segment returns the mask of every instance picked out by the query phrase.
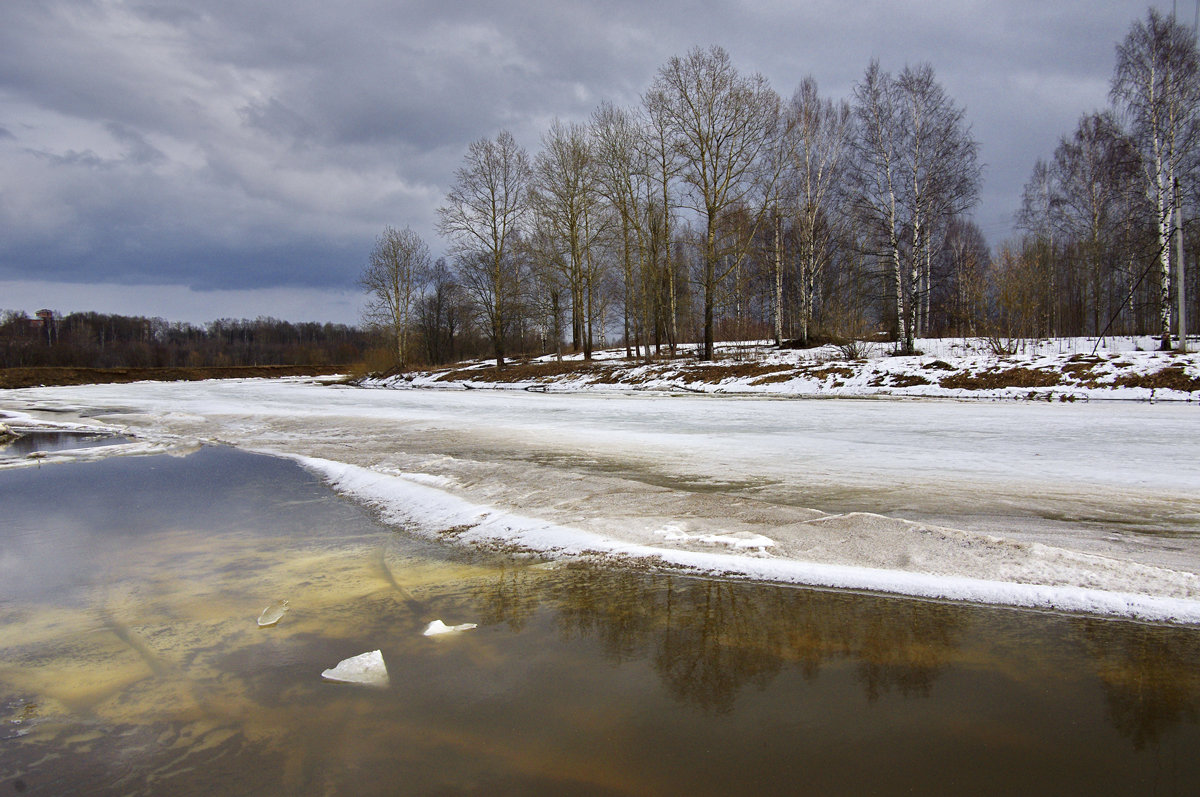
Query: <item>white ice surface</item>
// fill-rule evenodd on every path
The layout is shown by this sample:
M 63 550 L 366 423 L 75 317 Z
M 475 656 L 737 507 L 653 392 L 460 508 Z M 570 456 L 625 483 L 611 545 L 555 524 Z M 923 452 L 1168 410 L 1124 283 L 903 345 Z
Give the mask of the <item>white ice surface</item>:
M 519 392 L 371 390 L 323 387 L 300 380 L 231 380 L 199 383 L 151 383 L 14 390 L 0 393 L 0 411 L 138 434 L 140 444 L 181 446 L 206 439 L 294 457 L 348 494 L 377 506 L 388 519 L 422 532 L 472 544 L 510 544 L 563 557 L 589 553 L 652 558 L 690 570 L 766 580 L 1199 623 L 1200 521 L 1200 409 L 1196 405 L 995 403 L 932 401 L 810 401 L 684 396 L 542 395 Z
M 439 619 L 430 622 L 422 635 L 428 637 L 450 635 L 477 628 L 477 624 L 473 623 L 466 623 L 453 625 L 449 626 Z
M 375 650 L 340 661 L 335 667 L 322 671 L 321 677 L 330 681 L 376 687 L 386 687 L 389 683 L 389 676 L 380 650 Z

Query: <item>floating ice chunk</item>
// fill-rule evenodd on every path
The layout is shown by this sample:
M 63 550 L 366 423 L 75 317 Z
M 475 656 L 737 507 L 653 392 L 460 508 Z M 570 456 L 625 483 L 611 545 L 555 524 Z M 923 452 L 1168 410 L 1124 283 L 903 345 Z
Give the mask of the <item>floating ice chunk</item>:
M 455 633 L 476 628 L 478 624 L 472 623 L 466 623 L 452 626 L 448 626 L 439 619 L 432 621 L 423 633 L 424 636 L 434 636 Z
M 276 602 L 265 608 L 260 615 L 257 622 L 259 627 L 266 627 L 275 625 L 288 610 L 288 600 L 284 599 Z
M 355 684 L 376 687 L 386 687 L 389 683 L 389 679 L 385 664 L 379 649 L 343 660 L 335 668 L 324 670 L 321 674 L 322 678 L 330 681 Z

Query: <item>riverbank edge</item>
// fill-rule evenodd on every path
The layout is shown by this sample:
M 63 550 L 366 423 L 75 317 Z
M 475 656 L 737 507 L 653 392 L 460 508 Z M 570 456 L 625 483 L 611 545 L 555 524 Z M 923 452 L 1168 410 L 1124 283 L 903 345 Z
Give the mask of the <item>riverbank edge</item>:
M 357 386 L 379 388 L 502 389 L 547 392 L 686 393 L 775 397 L 852 398 L 892 397 L 1056 401 L 1066 402 L 1102 400 L 1200 402 L 1200 354 L 1146 351 L 989 356 L 976 353 L 958 356 L 879 356 L 868 358 L 839 358 L 836 352 L 795 353 L 774 351 L 754 357 L 724 357 L 707 363 L 691 358 L 642 360 L 611 356 L 586 361 L 577 356 L 513 361 L 498 369 L 492 361 L 477 361 L 389 375 L 373 375 L 352 381 Z

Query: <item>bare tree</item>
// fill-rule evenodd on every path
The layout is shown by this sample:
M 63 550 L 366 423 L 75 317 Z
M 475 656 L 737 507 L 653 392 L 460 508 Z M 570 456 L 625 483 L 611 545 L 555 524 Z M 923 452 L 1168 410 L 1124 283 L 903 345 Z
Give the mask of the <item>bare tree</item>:
M 424 345 L 426 361 L 432 364 L 440 364 L 454 360 L 458 351 L 466 314 L 465 303 L 457 278 L 443 257 L 438 258 L 425 275 L 421 297 L 417 305 L 417 323 Z
M 941 250 L 949 270 L 950 290 L 947 303 L 947 328 L 955 331 L 962 337 L 980 335 L 980 324 L 985 319 L 987 276 L 987 269 L 990 259 L 990 252 L 981 230 L 973 221 L 955 219 L 948 223 Z
M 1177 181 L 1182 177 L 1194 145 L 1200 108 L 1200 57 L 1193 34 L 1172 17 L 1164 17 L 1151 7 L 1145 22 L 1136 22 L 1117 49 L 1117 60 L 1110 93 L 1111 98 L 1127 119 L 1142 152 L 1148 193 L 1155 204 L 1159 267 L 1159 331 L 1162 349 L 1171 347 L 1171 235 L 1177 201 Z
M 881 71 L 877 62 L 872 62 L 855 91 L 860 128 L 857 146 L 857 176 L 860 204 L 881 230 L 890 261 L 902 352 L 915 351 L 914 340 L 928 311 L 934 234 L 955 216 L 968 210 L 978 199 L 981 169 L 978 163 L 978 145 L 964 121 L 964 112 L 946 95 L 929 64 L 906 67 L 896 79 Z M 901 247 L 900 230 L 906 230 L 910 241 L 906 249 Z
M 652 205 L 658 212 L 651 220 L 652 237 L 659 273 L 659 285 L 666 296 L 664 324 L 671 354 L 676 355 L 678 339 L 678 291 L 676 281 L 676 264 L 673 255 L 673 215 L 675 204 L 672 195 L 672 185 L 678 178 L 681 168 L 681 161 L 673 145 L 668 113 L 669 103 L 665 91 L 661 88 L 647 92 L 642 103 L 646 118 L 646 144 L 650 159 L 653 163 L 653 178 L 658 198 Z
M 1122 234 L 1129 222 L 1125 212 L 1129 205 L 1127 200 L 1134 182 L 1138 159 L 1132 143 L 1123 133 L 1112 114 L 1106 112 L 1084 115 L 1072 136 L 1063 138 L 1056 149 L 1051 172 L 1053 180 L 1052 218 L 1056 231 L 1065 242 L 1070 242 L 1082 266 L 1079 292 L 1081 313 L 1091 319 L 1090 333 L 1097 335 L 1102 334 L 1107 318 L 1101 317 L 1110 309 L 1104 300 L 1111 286 L 1114 268 L 1128 258 L 1119 248 L 1129 236 Z
M 857 134 L 854 140 L 853 177 L 858 215 L 869 224 L 878 243 L 878 253 L 887 264 L 888 280 L 895 313 L 892 336 L 899 340 L 901 320 L 906 316 L 905 309 L 900 244 L 901 219 L 899 202 L 901 149 L 904 145 L 894 82 L 889 74 L 882 71 L 876 59 L 869 64 L 862 80 L 854 87 Z
M 661 115 L 683 165 L 683 181 L 691 188 L 691 206 L 705 221 L 704 252 L 701 281 L 704 294 L 704 359 L 714 358 L 714 307 L 718 283 L 742 262 L 754 236 L 725 236 L 719 241 L 718 228 L 723 213 L 740 206 L 752 208 L 755 226 L 763 222 L 777 175 L 764 171 L 762 156 L 777 144 L 780 100 L 762 75 L 740 76 L 723 49 L 715 46 L 707 50 L 695 48 L 682 58 L 673 56 L 660 70 L 651 90 L 662 97 Z
M 591 331 L 593 320 L 587 312 L 593 304 L 590 294 L 593 289 L 588 268 L 595 235 L 593 220 L 599 200 L 595 185 L 592 146 L 586 127 L 575 123 L 564 124 L 556 120 L 542 139 L 543 149 L 534 160 L 534 181 L 531 199 L 540 226 L 543 230 L 542 243 L 547 246 L 557 242 L 562 256 L 546 259 L 547 264 L 559 263 L 571 298 L 572 326 L 572 348 L 577 351 L 582 347 L 586 359 L 591 359 Z
M 1030 262 L 1022 263 L 1022 274 L 1026 277 L 1033 276 L 1035 288 L 1040 299 L 1039 307 L 1042 314 L 1038 334 L 1057 335 L 1060 330 L 1059 316 L 1054 298 L 1056 294 L 1056 270 L 1054 265 L 1056 248 L 1054 215 L 1056 190 L 1051 165 L 1040 157 L 1035 163 L 1031 176 L 1024 187 L 1021 209 L 1017 213 L 1017 225 L 1029 233 L 1021 257 Z
M 597 187 L 614 213 L 619 234 L 616 243 L 623 272 L 624 324 L 627 356 L 633 354 L 629 345 L 631 338 L 637 347 L 646 344 L 646 356 L 650 355 L 648 336 L 650 307 L 654 291 L 647 278 L 654 265 L 651 259 L 651 219 L 652 187 L 650 173 L 652 168 L 646 137 L 634 113 L 604 103 L 592 115 L 592 128 L 596 150 L 595 169 Z
M 793 133 L 791 151 L 792 192 L 795 200 L 795 211 L 801 246 L 798 274 L 798 291 L 800 302 L 800 331 L 802 340 L 807 342 L 813 317 L 813 306 L 817 276 L 825 264 L 820 236 L 829 237 L 832 233 L 832 220 L 842 215 L 833 212 L 833 206 L 848 158 L 853 130 L 853 119 L 849 104 L 820 98 L 815 79 L 804 78 L 794 94 L 788 110 Z M 777 270 L 776 283 L 777 297 L 782 294 L 781 275 Z
M 528 156 L 508 131 L 501 131 L 494 140 L 484 139 L 471 143 L 463 166 L 456 171 L 454 183 L 443 206 L 438 209 L 438 232 L 451 240 L 465 288 L 471 292 L 490 340 L 498 369 L 504 365 L 506 335 L 515 321 L 519 305 L 519 260 L 515 255 L 515 245 L 528 211 L 531 170 Z
M 431 263 L 428 247 L 418 234 L 408 227 L 400 231 L 388 225 L 379 237 L 370 255 L 369 262 L 359 279 L 359 284 L 368 294 L 368 300 L 363 312 L 365 322 L 386 331 L 393 340 L 397 368 L 404 369 L 408 363 L 408 331 L 413 325 L 413 309 L 417 286 Z
M 954 104 L 936 80 L 932 66 L 922 64 L 903 69 L 897 81 L 902 117 L 907 127 L 901 162 L 903 170 L 903 198 L 911 237 L 907 312 L 904 325 L 904 351 L 915 351 L 914 339 L 921 327 L 921 318 L 927 317 L 934 235 L 951 219 L 966 211 L 978 201 L 981 171 L 978 161 L 978 145 L 964 121 L 965 112 Z

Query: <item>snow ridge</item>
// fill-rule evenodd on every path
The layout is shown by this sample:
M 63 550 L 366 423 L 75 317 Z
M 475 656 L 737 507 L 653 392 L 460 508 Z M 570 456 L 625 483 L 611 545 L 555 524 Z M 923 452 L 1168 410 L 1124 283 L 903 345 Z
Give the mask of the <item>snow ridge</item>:
M 750 579 L 759 581 L 905 595 L 925 599 L 946 600 L 1125 617 L 1152 622 L 1200 624 L 1200 600 L 1194 598 L 1196 575 L 1062 551 L 1046 546 L 1032 546 L 1037 554 L 1062 554 L 1077 560 L 1098 560 L 1114 572 L 1128 567 L 1128 584 L 1136 584 L 1151 570 L 1161 577 L 1177 579 L 1178 595 L 1159 595 L 1058 584 L 1026 583 L 848 565 L 712 551 L 680 550 L 620 541 L 605 536 L 474 503 L 409 478 L 324 459 L 288 454 L 284 455 L 323 477 L 338 491 L 377 508 L 387 521 L 433 537 L 450 529 L 458 542 L 480 545 L 505 545 L 554 557 L 597 555 L 640 560 L 697 574 Z M 760 553 L 765 545 L 752 549 Z

